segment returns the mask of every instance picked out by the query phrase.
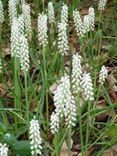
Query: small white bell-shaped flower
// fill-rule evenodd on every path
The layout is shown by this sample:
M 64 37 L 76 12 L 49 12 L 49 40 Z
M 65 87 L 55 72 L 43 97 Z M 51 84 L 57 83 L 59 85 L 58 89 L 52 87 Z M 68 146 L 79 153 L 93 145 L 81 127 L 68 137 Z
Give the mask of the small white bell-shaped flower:
M 105 8 L 107 1 L 108 0 L 100 0 L 98 6 L 98 10 L 103 11 Z
M 85 72 L 84 72 L 82 76 L 82 80 L 81 83 L 84 95 L 84 100 L 86 100 L 93 101 L 94 99 L 94 95 L 93 86 L 90 74 Z
M 54 23 L 55 21 L 55 16 L 53 4 L 54 3 L 50 2 L 48 4 L 48 15 L 49 23 Z
M 73 18 L 76 30 L 77 34 L 79 37 L 83 37 L 85 32 L 84 25 L 80 16 L 80 15 L 79 11 L 75 10 L 74 12 L 73 10 Z
M 62 55 L 67 54 L 68 49 L 69 49 L 68 45 L 68 41 L 67 32 L 66 33 L 67 28 L 65 23 L 58 23 L 58 49 L 60 54 Z
M 35 156 L 37 154 L 41 154 L 42 146 L 41 147 L 42 140 L 40 134 L 40 128 L 38 120 L 36 120 L 35 118 L 31 120 L 30 123 L 30 133 L 29 131 L 30 136 L 30 140 L 31 152 L 32 156 Z
M 101 68 L 99 76 L 99 80 L 100 84 L 103 84 L 105 81 L 108 75 L 108 73 L 107 68 L 103 65 Z

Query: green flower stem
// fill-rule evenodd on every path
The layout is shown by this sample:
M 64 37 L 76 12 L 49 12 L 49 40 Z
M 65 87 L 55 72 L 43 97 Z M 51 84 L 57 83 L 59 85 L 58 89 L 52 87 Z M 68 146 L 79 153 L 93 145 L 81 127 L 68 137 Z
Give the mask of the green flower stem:
M 84 42 L 84 40 L 82 36 L 79 41 L 80 41 L 81 48 L 83 56 L 84 64 L 86 64 L 86 57 L 85 50 L 84 45 L 85 47 Z
M 17 109 L 21 110 L 21 99 L 20 101 L 21 97 L 21 93 L 19 81 L 19 72 L 20 68 L 19 63 L 19 59 L 16 57 L 14 57 L 14 97 L 15 95 L 14 99 L 14 103 L 15 109 Z M 17 131 L 17 124 L 18 122 L 15 116 L 15 131 Z
M 94 65 L 95 67 L 94 59 L 95 57 L 94 56 L 93 47 L 92 49 L 93 45 L 93 35 L 91 30 L 90 33 L 90 37 L 89 50 L 90 54 L 89 52 L 89 57 L 93 67 Z
M 48 101 L 48 82 L 47 75 L 46 62 L 46 50 L 44 46 L 42 50 L 43 60 L 43 68 L 44 82 L 43 86 L 44 84 L 44 91 L 45 89 L 44 93 L 45 91 L 46 103 L 46 114 L 47 128 L 47 137 L 49 134 L 49 114 Z
M 83 154 L 83 143 L 84 145 L 83 140 L 83 130 L 82 123 L 81 110 L 80 102 L 80 98 L 79 95 L 80 96 L 78 92 L 77 98 L 78 97 L 77 100 L 78 98 L 77 105 L 79 117 L 79 122 L 80 134 L 80 138 L 81 150 L 82 156 Z
M 56 134 L 54 135 L 54 139 L 55 143 L 54 141 L 55 148 L 55 152 L 56 154 L 54 155 L 59 156 L 60 156 L 60 152 L 59 143 L 59 138 L 58 134 Z
M 88 101 L 88 108 L 87 121 L 86 133 L 86 137 L 85 148 L 85 152 L 87 153 L 85 153 L 87 156 L 88 143 L 90 134 L 90 130 L 91 124 L 90 126 L 91 118 L 90 113 L 91 107 L 91 103 L 92 102 Z
M 101 50 L 102 39 L 101 30 L 101 24 L 100 23 L 102 19 L 102 12 L 100 10 L 99 17 L 100 21 L 98 25 L 99 38 L 97 40 L 97 45 L 99 45 L 98 50 L 98 57 L 99 57 Z M 98 59 L 97 58 L 97 60 L 98 60 Z M 98 62 L 97 61 L 97 63 L 98 63 Z
M 44 12 L 45 8 L 45 0 L 42 0 L 43 10 Z
M 68 156 L 71 156 L 71 126 L 68 130 Z
M 27 77 L 27 73 L 28 72 L 24 71 L 24 77 L 25 89 L 25 93 L 26 107 L 26 118 L 29 125 L 30 120 L 29 122 L 29 107 L 28 94 L 28 88 Z

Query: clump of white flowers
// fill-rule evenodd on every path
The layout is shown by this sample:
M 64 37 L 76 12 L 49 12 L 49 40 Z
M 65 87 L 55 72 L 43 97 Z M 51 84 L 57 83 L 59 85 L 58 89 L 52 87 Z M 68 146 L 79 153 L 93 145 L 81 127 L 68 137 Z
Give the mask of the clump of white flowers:
M 31 120 L 30 123 L 30 133 L 29 131 L 30 136 L 30 140 L 31 152 L 32 156 L 34 156 L 38 154 L 41 154 L 42 146 L 41 147 L 42 140 L 40 134 L 40 128 L 38 120 L 36 120 L 35 118 Z
M 38 38 L 39 44 L 43 46 L 44 48 L 46 46 L 48 42 L 47 39 L 48 38 L 47 33 L 48 28 L 47 27 L 47 15 L 46 15 L 42 13 L 43 14 L 39 14 L 38 19 Z
M 61 23 L 65 23 L 67 26 L 68 22 L 68 6 L 65 4 L 63 4 L 61 12 Z
M 98 10 L 102 11 L 103 9 L 104 11 L 107 1 L 108 0 L 100 0 L 98 6 Z
M 73 10 L 73 18 L 76 30 L 77 34 L 79 37 L 83 37 L 85 32 L 84 25 L 80 16 L 80 15 L 79 11 L 75 10 L 74 12 Z
M 24 15 L 22 14 L 18 17 L 19 29 L 20 34 L 24 34 L 24 31 L 25 26 L 24 22 L 25 24 Z
M 66 24 L 64 23 L 58 23 L 58 49 L 60 54 L 62 55 L 67 54 L 68 49 L 69 49 L 68 45 L 68 41 L 67 32 L 66 33 L 67 29 Z
M 89 10 L 89 20 L 90 30 L 93 31 L 94 31 L 95 27 L 95 11 L 93 7 L 90 7 Z
M 84 100 L 86 100 L 93 101 L 94 99 L 94 95 L 93 86 L 90 74 L 85 72 L 84 72 L 82 76 L 82 80 L 81 83 L 84 95 Z
M 78 90 L 79 92 L 81 87 L 80 84 L 82 72 L 81 61 L 81 57 L 82 56 L 78 55 L 78 53 L 77 53 L 73 55 L 72 64 L 72 85 L 73 93 L 78 93 Z
M 30 9 L 30 5 L 26 3 L 23 3 L 22 6 L 22 10 L 24 18 L 25 26 L 26 33 L 29 38 L 31 38 L 32 29 L 31 26 L 31 20 Z
M 2 73 L 2 66 L 1 57 L 0 60 L 0 73 Z
M 20 58 L 21 70 L 26 71 L 30 70 L 29 69 L 29 61 L 30 63 L 29 58 L 29 48 L 27 38 L 22 34 L 20 37 Z
M 4 21 L 4 13 L 2 1 L 0 0 L 0 23 L 1 25 Z
M 52 114 L 51 119 L 51 131 L 54 135 L 55 132 L 58 132 L 59 124 L 61 118 L 65 117 L 66 122 L 68 127 L 74 126 L 75 125 L 76 117 L 76 109 L 74 97 L 73 97 L 71 92 L 70 89 L 70 83 L 69 76 L 66 75 L 61 78 L 60 83 L 57 88 L 54 95 L 54 104 L 56 108 L 55 107 L 55 112 Z
M 17 18 L 17 10 L 16 6 L 17 4 L 15 0 L 9 0 L 8 7 L 10 20 L 10 23 L 12 23 L 12 20 L 15 18 Z
M 6 144 L 1 144 L 0 142 L 0 156 L 8 156 L 8 148 Z
M 19 29 L 19 24 L 17 19 L 15 18 L 14 17 L 11 27 L 11 36 L 10 40 L 11 44 L 11 51 L 10 49 L 11 53 L 11 57 L 20 57 L 20 43 L 19 38 L 20 34 Z
M 58 132 L 59 128 L 59 124 L 60 120 L 59 117 L 59 113 L 55 112 L 54 111 L 51 115 L 50 121 L 50 125 L 51 133 L 53 134 L 57 132 Z
M 90 31 L 90 20 L 89 15 L 85 15 L 83 20 L 84 24 L 84 28 L 86 33 Z
M 101 68 L 99 76 L 99 80 L 100 84 L 103 84 L 105 81 L 108 75 L 108 73 L 107 68 L 103 65 Z
M 53 4 L 54 3 L 50 2 L 48 4 L 48 15 L 49 23 L 54 23 L 55 21 L 55 16 Z

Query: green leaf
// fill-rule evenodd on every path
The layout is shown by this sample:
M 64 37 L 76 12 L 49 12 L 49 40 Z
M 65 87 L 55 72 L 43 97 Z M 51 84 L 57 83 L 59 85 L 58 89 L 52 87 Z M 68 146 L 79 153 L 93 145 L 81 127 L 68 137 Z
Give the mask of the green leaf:
M 6 133 L 3 139 L 5 143 L 6 142 L 8 145 L 13 146 L 13 143 L 14 145 L 17 141 L 16 137 L 12 134 L 10 133 Z
M 21 156 L 26 155 L 24 156 L 29 155 L 30 155 L 31 152 L 30 147 L 29 141 L 20 141 L 16 142 L 13 146 L 13 150 L 14 148 L 15 152 Z

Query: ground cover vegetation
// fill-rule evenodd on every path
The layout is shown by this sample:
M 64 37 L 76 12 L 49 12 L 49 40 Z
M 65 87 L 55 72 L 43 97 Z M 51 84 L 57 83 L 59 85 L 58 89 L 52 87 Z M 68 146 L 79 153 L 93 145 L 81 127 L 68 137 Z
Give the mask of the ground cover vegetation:
M 0 0 L 0 156 L 36 156 L 40 155 L 45 156 L 70 156 L 74 155 L 79 156 L 100 156 L 117 155 L 116 145 L 117 143 L 117 60 L 117 1 L 115 0 L 59 0 L 48 1 L 42 0 Z

